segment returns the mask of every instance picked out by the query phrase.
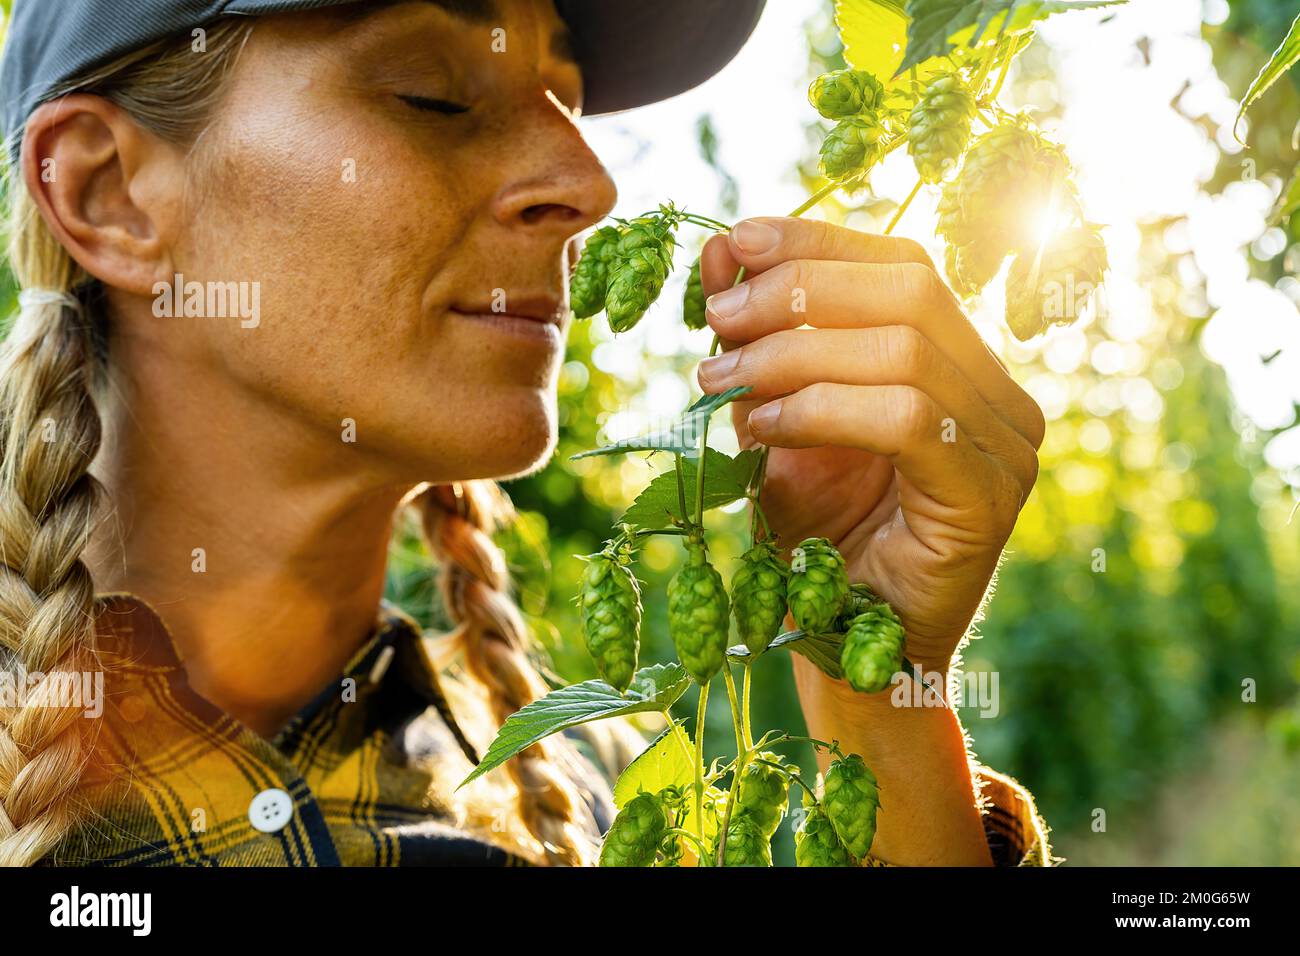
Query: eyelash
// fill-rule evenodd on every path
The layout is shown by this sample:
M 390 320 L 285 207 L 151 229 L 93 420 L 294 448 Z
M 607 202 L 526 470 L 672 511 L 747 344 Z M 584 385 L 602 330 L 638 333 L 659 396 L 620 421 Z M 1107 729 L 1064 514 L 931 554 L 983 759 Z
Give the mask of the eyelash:
M 432 112 L 447 115 L 458 115 L 468 112 L 470 107 L 450 101 L 414 95 L 399 94 L 398 98 L 411 107 L 426 112 Z

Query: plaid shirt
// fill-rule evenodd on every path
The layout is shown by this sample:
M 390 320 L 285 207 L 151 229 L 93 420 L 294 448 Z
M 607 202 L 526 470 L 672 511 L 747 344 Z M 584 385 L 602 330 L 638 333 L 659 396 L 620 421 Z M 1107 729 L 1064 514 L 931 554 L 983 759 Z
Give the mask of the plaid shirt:
M 526 860 L 454 827 L 432 795 L 455 782 L 435 779 L 434 759 L 456 748 L 474 754 L 453 718 L 417 623 L 391 606 L 383 605 L 374 631 L 340 676 L 270 740 L 255 734 L 191 689 L 165 626 L 149 607 L 127 594 L 102 597 L 96 631 L 106 668 L 103 722 L 94 758 L 83 779 L 90 812 L 46 860 L 55 865 L 337 866 L 522 865 Z M 989 844 L 999 865 L 1043 865 L 1050 860 L 1045 831 L 1028 794 L 1011 780 L 981 769 Z M 608 785 L 593 768 L 588 778 L 575 781 L 599 827 L 607 827 L 613 814 Z M 345 701 L 341 688 L 355 687 L 355 700 Z

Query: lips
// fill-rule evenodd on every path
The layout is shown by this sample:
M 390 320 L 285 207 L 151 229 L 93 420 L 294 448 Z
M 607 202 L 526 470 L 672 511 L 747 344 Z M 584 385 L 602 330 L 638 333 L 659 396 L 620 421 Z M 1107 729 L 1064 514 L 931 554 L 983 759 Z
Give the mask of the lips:
M 451 306 L 453 311 L 472 317 L 497 316 L 503 318 L 525 320 L 561 328 L 564 318 L 563 299 L 552 296 L 513 296 L 507 293 L 488 301 Z

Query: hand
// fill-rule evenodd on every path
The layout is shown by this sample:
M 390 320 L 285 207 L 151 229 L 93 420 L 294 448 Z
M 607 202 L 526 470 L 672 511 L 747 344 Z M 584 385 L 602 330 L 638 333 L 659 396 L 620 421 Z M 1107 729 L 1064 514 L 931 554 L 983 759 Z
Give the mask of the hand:
M 753 386 L 752 400 L 733 404 L 733 420 L 741 447 L 771 446 L 761 504 L 773 530 L 787 549 L 809 536 L 826 536 L 844 553 L 851 581 L 867 582 L 898 611 L 908 632 L 907 656 L 925 670 L 944 671 L 983 599 L 1007 539 L 1037 476 L 1037 455 L 1046 427 L 1040 410 L 982 341 L 918 243 L 810 221 L 767 218 L 746 221 L 704 247 L 701 273 L 710 323 L 726 351 L 700 364 L 699 383 L 707 394 L 739 385 Z M 730 290 L 740 266 L 747 268 L 746 282 Z

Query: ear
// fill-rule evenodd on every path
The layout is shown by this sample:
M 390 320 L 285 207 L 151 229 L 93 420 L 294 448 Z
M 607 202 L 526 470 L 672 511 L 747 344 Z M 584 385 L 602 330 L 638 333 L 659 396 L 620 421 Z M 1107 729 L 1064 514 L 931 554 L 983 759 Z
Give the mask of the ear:
M 182 152 L 144 130 L 119 108 L 103 98 L 86 94 L 73 94 L 41 105 L 28 120 L 22 147 L 22 166 L 26 187 L 56 238 L 88 273 L 111 287 L 139 295 L 150 296 L 155 282 L 171 276 L 171 246 L 184 179 Z

